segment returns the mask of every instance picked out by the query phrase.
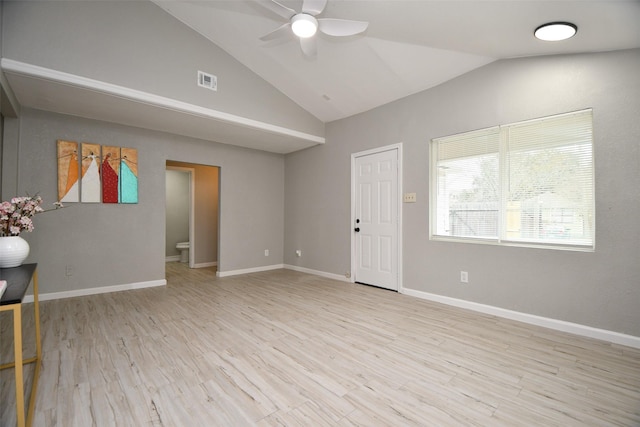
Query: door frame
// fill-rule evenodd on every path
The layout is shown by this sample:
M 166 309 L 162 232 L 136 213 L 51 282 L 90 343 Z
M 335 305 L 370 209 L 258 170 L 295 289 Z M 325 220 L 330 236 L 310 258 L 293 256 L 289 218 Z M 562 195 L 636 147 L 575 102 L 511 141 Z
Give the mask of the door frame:
M 355 226 L 356 202 L 356 159 L 362 157 L 388 151 L 396 151 L 397 159 L 397 205 L 398 209 L 397 214 L 398 221 L 397 222 L 397 269 L 398 293 L 403 293 L 403 278 L 402 235 L 403 237 L 402 217 L 403 161 L 403 143 L 398 143 L 354 153 L 351 154 L 351 210 L 349 227 L 351 239 L 351 263 L 350 282 L 355 284 L 356 278 L 357 255 L 356 252 L 356 236 L 354 230 Z
M 189 175 L 189 240 L 190 244 L 189 253 L 189 267 L 194 269 L 195 261 L 195 168 L 192 168 L 180 166 L 166 166 L 164 170 L 173 170 L 188 173 Z

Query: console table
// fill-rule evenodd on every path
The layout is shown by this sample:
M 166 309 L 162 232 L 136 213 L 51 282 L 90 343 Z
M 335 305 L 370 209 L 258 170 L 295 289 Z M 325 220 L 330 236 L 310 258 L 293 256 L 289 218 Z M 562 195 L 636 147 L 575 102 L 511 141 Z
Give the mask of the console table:
M 18 427 L 31 426 L 34 412 L 38 378 L 40 371 L 42 355 L 40 331 L 40 321 L 38 295 L 37 263 L 11 268 L 0 268 L 0 280 L 7 280 L 7 288 L 0 300 L 0 311 L 13 311 L 14 341 L 14 361 L 0 365 L 0 369 L 15 368 L 16 408 L 16 418 Z M 31 358 L 23 359 L 22 310 L 22 305 L 25 295 L 30 283 L 33 284 L 36 356 Z M 35 369 L 29 402 L 28 411 L 25 411 L 23 376 L 23 370 L 24 364 L 35 363 Z

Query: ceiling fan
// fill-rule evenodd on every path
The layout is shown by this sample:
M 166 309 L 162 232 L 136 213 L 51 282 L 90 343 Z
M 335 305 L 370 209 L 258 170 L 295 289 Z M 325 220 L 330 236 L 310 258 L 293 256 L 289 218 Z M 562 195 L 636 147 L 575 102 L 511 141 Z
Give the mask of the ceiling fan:
M 318 30 L 323 33 L 332 36 L 339 37 L 356 35 L 365 31 L 368 26 L 368 22 L 350 20 L 326 18 L 316 18 L 322 13 L 326 6 L 328 0 L 304 0 L 300 13 L 274 0 L 259 3 L 281 16 L 289 21 L 273 31 L 261 37 L 260 40 L 265 41 L 273 40 L 288 35 L 292 33 L 300 38 L 300 45 L 303 53 L 308 57 L 315 57 L 317 53 L 317 44 L 314 36 Z

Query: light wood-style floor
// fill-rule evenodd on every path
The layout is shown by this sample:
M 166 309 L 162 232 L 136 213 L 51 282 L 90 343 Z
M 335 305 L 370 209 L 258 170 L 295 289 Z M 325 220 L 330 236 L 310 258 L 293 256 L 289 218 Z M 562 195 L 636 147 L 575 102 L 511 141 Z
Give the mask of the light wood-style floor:
M 35 426 L 413 426 L 640 426 L 640 351 L 454 308 L 371 287 L 350 284 L 286 270 L 282 270 L 218 279 L 214 269 L 190 270 L 180 263 L 167 263 L 168 286 L 46 302 L 41 303 L 44 357 L 37 396 Z M 12 371 L 2 371 L 0 426 L 15 424 Z M 10 318 L 1 317 L 1 361 L 11 361 Z M 40 292 L 47 292 L 43 277 Z M 33 322 L 25 328 L 32 332 Z

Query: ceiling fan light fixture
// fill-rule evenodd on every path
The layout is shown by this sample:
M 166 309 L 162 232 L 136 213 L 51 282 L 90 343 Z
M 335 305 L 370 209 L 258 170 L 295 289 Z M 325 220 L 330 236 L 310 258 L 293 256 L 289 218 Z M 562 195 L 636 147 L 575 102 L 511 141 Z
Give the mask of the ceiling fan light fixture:
M 301 38 L 308 38 L 313 36 L 317 32 L 318 26 L 318 22 L 316 18 L 311 15 L 304 13 L 300 13 L 295 15 L 291 18 L 291 26 L 293 33 L 297 36 Z
M 574 36 L 577 32 L 577 26 L 568 22 L 551 22 L 538 27 L 534 32 L 535 37 L 544 41 L 560 41 L 568 39 Z

